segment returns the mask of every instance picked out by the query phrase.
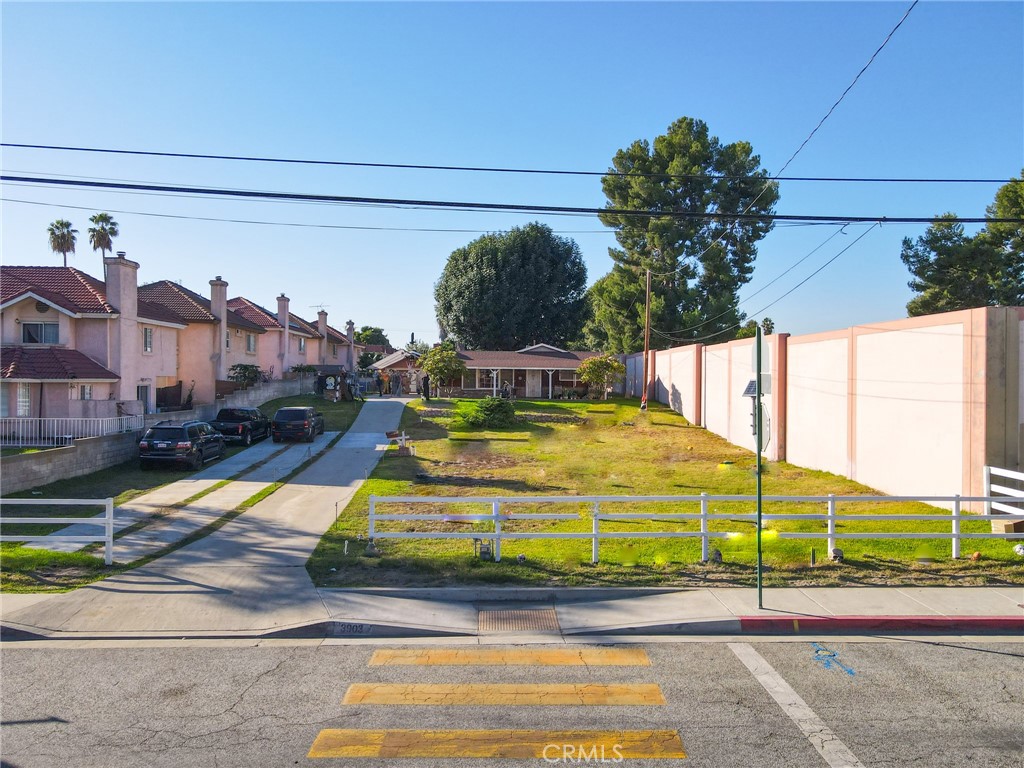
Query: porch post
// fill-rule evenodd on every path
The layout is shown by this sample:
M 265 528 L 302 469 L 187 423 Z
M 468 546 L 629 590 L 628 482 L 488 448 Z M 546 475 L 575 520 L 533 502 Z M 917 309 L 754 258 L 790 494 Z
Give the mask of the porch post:
M 497 398 L 498 386 L 498 379 L 500 376 L 500 369 L 491 369 L 492 379 L 492 396 Z
M 549 385 L 548 400 L 553 399 L 553 377 L 554 369 L 550 370 L 546 370 L 549 376 Z

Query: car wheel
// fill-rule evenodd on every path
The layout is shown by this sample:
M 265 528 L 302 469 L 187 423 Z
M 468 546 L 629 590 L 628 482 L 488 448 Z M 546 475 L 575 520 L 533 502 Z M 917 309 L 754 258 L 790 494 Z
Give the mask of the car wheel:
M 305 438 L 306 442 L 313 443 L 316 432 L 315 427 L 311 427 L 308 433 Z
M 189 465 L 191 469 L 196 470 L 200 468 L 204 463 L 203 459 L 203 455 L 201 451 L 196 451 L 191 460 Z
M 246 431 L 243 441 L 244 445 L 247 447 L 251 446 L 253 442 L 253 439 L 251 431 Z

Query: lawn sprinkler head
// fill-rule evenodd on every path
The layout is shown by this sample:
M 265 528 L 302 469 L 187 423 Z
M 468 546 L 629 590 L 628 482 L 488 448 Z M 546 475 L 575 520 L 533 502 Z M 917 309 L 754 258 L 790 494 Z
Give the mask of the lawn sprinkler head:
M 838 563 L 842 563 L 844 559 L 844 555 L 843 550 L 837 547 L 832 549 L 830 553 L 830 559 L 834 562 Z
M 522 565 L 526 562 L 526 558 L 525 554 L 519 553 L 516 558 L 517 564 Z

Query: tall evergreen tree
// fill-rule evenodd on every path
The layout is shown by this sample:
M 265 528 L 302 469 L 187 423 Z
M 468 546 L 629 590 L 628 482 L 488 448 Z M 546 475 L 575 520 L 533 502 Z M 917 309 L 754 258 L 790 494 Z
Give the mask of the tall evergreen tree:
M 917 240 L 903 239 L 901 258 L 914 278 L 907 284 L 916 294 L 907 305 L 908 315 L 913 316 L 986 306 L 1019 306 L 1024 304 L 1024 224 L 1017 222 L 990 222 L 974 236 L 967 235 L 952 213 L 946 213 L 936 219 Z M 992 205 L 987 208 L 988 217 L 1024 220 L 1024 172 L 1020 179 L 1015 179 L 1000 188 Z
M 744 316 L 737 308 L 739 288 L 751 279 L 757 244 L 772 228 L 771 214 L 778 199 L 778 190 L 747 142 L 722 144 L 703 121 L 683 116 L 652 144 L 640 139 L 615 154 L 610 172 L 601 181 L 608 203 L 607 212 L 600 215 L 602 222 L 615 229 L 619 248 L 608 249 L 615 263 L 611 272 L 595 284 L 590 294 L 593 318 L 587 328 L 588 338 L 612 352 L 632 352 L 642 347 L 646 269 L 652 271 L 652 347 L 664 347 L 697 337 L 731 338 Z M 710 218 L 699 214 L 747 214 L 754 219 Z M 614 213 L 615 210 L 643 211 L 639 214 Z

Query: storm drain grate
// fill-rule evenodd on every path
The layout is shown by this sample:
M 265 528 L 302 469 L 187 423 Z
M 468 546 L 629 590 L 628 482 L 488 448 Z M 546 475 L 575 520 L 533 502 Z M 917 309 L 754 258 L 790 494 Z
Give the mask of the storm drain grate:
M 480 610 L 478 614 L 478 632 L 483 633 L 534 632 L 552 632 L 556 633 L 560 631 L 556 614 L 553 608 L 543 609 L 524 609 Z

